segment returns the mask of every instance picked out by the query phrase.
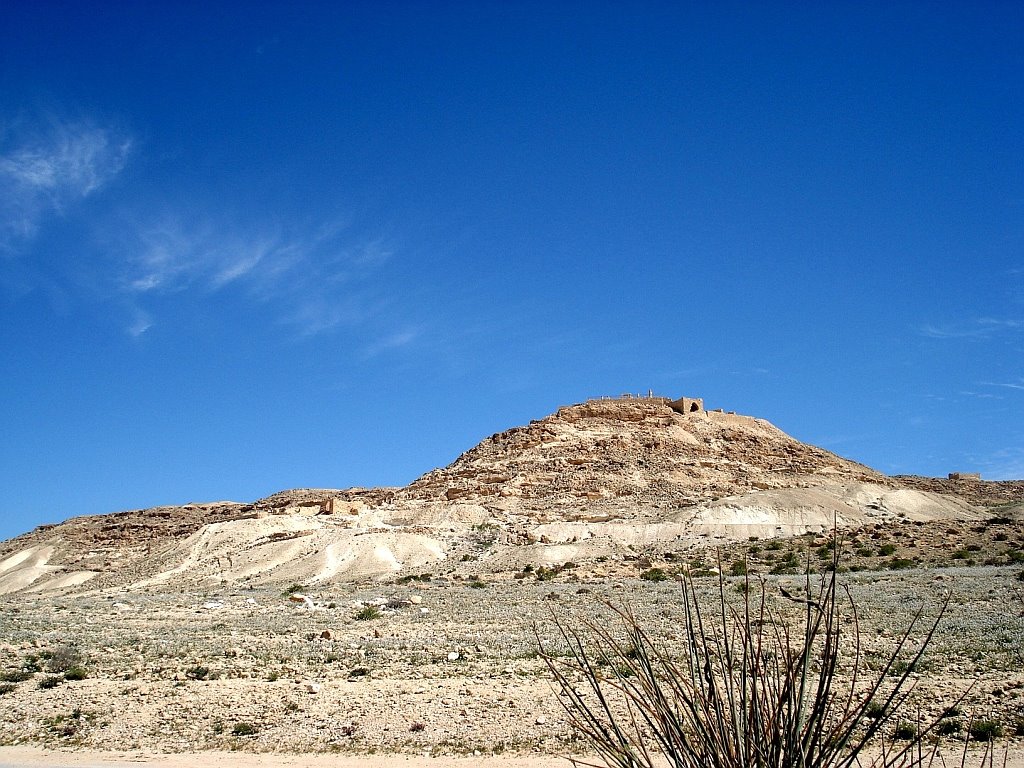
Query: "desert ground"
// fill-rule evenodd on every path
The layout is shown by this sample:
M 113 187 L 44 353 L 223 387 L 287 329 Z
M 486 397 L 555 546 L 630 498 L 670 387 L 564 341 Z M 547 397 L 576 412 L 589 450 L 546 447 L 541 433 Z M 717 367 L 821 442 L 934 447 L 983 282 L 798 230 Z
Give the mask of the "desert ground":
M 1024 481 L 890 477 L 794 439 L 761 419 L 703 410 L 700 401 L 626 398 L 589 401 L 486 439 L 444 468 L 429 472 L 405 488 L 289 490 L 254 502 L 200 503 L 77 518 L 0 543 L 0 765 L 128 764 L 141 760 L 174 766 L 201 752 L 203 761 L 223 765 L 391 765 L 397 760 L 434 765 L 548 766 L 589 749 L 567 722 L 542 652 L 557 660 L 566 655 L 556 627 L 581 627 L 586 620 L 614 625 L 612 607 L 628 607 L 666 653 L 679 654 L 684 636 L 679 578 L 687 574 L 704 604 L 764 598 L 783 620 L 795 620 L 823 574 L 833 569 L 849 594 L 843 636 L 860 642 L 862 675 L 877 674 L 919 612 L 921 616 L 891 676 L 907 671 L 915 687 L 903 721 L 909 727 L 938 720 L 955 757 L 968 732 L 975 748 L 992 736 L 1007 756 L 1024 748 Z M 945 604 L 945 612 L 919 664 L 906 666 Z
M 607 610 L 600 601 L 629 606 L 668 648 L 681 636 L 678 584 L 637 578 L 589 578 L 569 570 L 552 578 L 463 583 L 441 579 L 381 585 L 335 585 L 296 597 L 286 590 L 225 588 L 184 594 L 158 591 L 62 598 L 24 597 L 8 603 L 0 635 L 0 660 L 7 682 L 0 709 L 0 745 L 164 754 L 215 751 L 286 754 L 321 753 L 455 756 L 556 755 L 586 750 L 565 722 L 537 644 L 558 655 L 553 620 L 571 623 Z M 947 591 L 951 604 L 918 671 L 915 703 L 924 719 L 936 717 L 969 688 L 956 719 L 964 728 L 970 717 L 998 722 L 1007 738 L 1024 731 L 1024 608 L 1018 567 L 976 565 L 841 573 L 857 605 L 868 663 L 887 654 L 918 608 L 934 618 Z M 799 594 L 805 578 L 786 574 L 762 577 L 773 601 L 779 586 Z M 714 599 L 717 577 L 697 579 L 704 599 Z M 728 577 L 725 587 L 738 597 L 742 577 Z

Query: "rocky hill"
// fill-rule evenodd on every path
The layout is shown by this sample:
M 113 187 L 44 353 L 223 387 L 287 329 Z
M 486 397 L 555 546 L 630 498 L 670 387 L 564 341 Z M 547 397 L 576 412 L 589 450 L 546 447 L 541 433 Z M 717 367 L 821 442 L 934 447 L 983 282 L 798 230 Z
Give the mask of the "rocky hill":
M 158 508 L 79 518 L 37 530 L 0 545 L 0 593 L 139 589 L 229 582 L 310 584 L 340 579 L 387 578 L 424 572 L 510 574 L 526 564 L 605 560 L 654 548 L 698 547 L 721 541 L 777 537 L 882 521 L 971 520 L 986 515 L 980 503 L 1019 496 L 1021 488 L 970 485 L 971 495 L 943 481 L 892 477 L 798 441 L 762 419 L 703 409 L 702 401 L 623 397 L 594 400 L 562 408 L 548 417 L 490 436 L 446 467 L 431 471 L 404 488 L 303 489 L 283 492 L 251 503 L 222 502 Z

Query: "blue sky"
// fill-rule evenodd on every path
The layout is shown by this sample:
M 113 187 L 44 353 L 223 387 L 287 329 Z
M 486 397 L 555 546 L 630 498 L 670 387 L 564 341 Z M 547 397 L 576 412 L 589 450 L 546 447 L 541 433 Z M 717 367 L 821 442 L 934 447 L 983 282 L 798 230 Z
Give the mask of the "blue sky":
M 284 488 L 400 484 L 451 460 L 486 436 L 588 397 L 632 391 L 705 397 L 707 405 L 764 417 L 800 438 L 894 474 L 980 471 L 988 478 L 1024 478 L 1024 10 L 1019 3 L 308 3 L 10 3 L 0 18 L 0 537 L 75 515 L 197 500 L 250 500 Z

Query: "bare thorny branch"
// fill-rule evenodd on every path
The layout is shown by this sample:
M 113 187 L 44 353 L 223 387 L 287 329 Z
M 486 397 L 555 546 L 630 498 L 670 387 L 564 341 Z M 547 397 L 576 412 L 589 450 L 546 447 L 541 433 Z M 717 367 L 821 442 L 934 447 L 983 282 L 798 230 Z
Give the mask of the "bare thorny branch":
M 849 590 L 838 584 L 834 569 L 822 576 L 814 596 L 807 576 L 806 598 L 783 597 L 802 606 L 802 626 L 792 628 L 760 583 L 760 596 L 754 599 L 748 577 L 738 608 L 727 599 L 724 578 L 720 577 L 717 597 L 707 606 L 703 605 L 688 574 L 680 578 L 684 649 L 677 659 L 651 637 L 631 608 L 602 603 L 612 614 L 612 622 L 585 617 L 575 627 L 555 616 L 556 632 L 569 653 L 561 658 L 546 650 L 538 631 L 538 641 L 569 722 L 593 748 L 604 764 L 575 760 L 576 764 L 622 768 L 839 768 L 868 765 L 880 768 L 928 765 L 935 757 L 935 743 L 930 738 L 938 721 L 920 725 L 912 738 L 896 743 L 892 731 L 905 711 L 913 686 L 912 673 L 924 655 L 948 606 L 947 596 L 914 653 L 906 651 L 912 637 L 924 620 L 924 609 L 919 609 L 883 664 L 866 682 L 862 680 L 863 656 L 858 612 Z M 873 745 L 871 760 L 864 750 Z

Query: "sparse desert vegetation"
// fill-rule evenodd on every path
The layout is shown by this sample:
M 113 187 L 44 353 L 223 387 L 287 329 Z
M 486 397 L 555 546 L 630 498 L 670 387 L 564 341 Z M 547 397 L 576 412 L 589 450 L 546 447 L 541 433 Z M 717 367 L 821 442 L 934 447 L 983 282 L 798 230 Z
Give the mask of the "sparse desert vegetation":
M 76 519 L 0 544 L 0 588 L 6 602 L 0 633 L 0 744 L 40 744 L 103 749 L 390 752 L 488 755 L 527 750 L 547 754 L 592 748 L 562 711 L 547 665 L 580 658 L 559 628 L 581 620 L 596 629 L 614 626 L 615 608 L 627 608 L 645 642 L 603 659 L 599 673 L 642 682 L 645 648 L 678 665 L 695 647 L 690 606 L 723 599 L 730 608 L 763 604 L 769 614 L 740 624 L 746 633 L 783 631 L 777 622 L 821 598 L 812 587 L 836 577 L 856 606 L 857 663 L 842 656 L 832 679 L 842 692 L 851 674 L 910 692 L 903 710 L 882 696 L 857 701 L 859 727 L 878 727 L 900 746 L 937 735 L 983 742 L 1018 738 L 1024 718 L 1023 483 L 891 478 L 794 439 L 762 420 L 719 412 L 678 413 L 664 398 L 590 400 L 487 439 L 451 464 L 399 489 L 295 489 L 248 504 L 221 502 Z M 900 638 L 919 611 L 933 617 L 946 610 L 928 644 L 917 626 L 894 658 Z M 821 674 L 820 656 L 808 674 Z
M 544 660 L 538 653 L 534 629 L 556 660 L 569 658 L 553 621 L 612 618 L 600 601 L 630 608 L 648 638 L 677 654 L 686 644 L 686 612 L 677 579 L 647 580 L 631 560 L 616 565 L 633 568 L 633 576 L 597 576 L 606 563 L 581 563 L 548 580 L 516 579 L 513 572 L 489 582 L 485 600 L 469 579 L 396 580 L 388 585 L 330 585 L 307 591 L 315 610 L 282 596 L 281 589 L 226 589 L 182 594 L 156 590 L 141 593 L 13 600 L 0 634 L 0 668 L 7 687 L 0 710 L 0 744 L 35 743 L 121 749 L 144 747 L 170 751 L 205 749 L 352 751 L 382 750 L 467 754 L 539 749 L 546 753 L 585 747 L 558 704 Z M 1009 565 L 840 572 L 858 607 L 865 670 L 888 681 L 901 678 L 917 682 L 908 705 L 943 736 L 976 740 L 1016 738 L 1016 724 L 1024 718 L 1024 607 L 1008 611 L 1019 591 L 1016 569 Z M 771 604 L 784 613 L 798 612 L 805 595 L 803 574 L 725 576 L 726 598 L 733 605 L 760 598 L 762 578 Z M 918 610 L 935 616 L 948 595 L 948 611 L 927 648 L 886 668 L 900 635 Z M 717 600 L 718 576 L 690 576 L 694 599 Z M 67 679 L 67 671 L 87 657 L 89 674 L 82 680 Z M 806 542 L 797 539 L 769 552 L 807 551 Z M 891 721 L 890 736 L 900 737 L 899 724 L 919 725 L 915 716 Z M 665 562 L 686 565 L 697 558 L 691 553 Z M 357 618 L 370 605 L 378 612 L 373 621 Z M 735 554 L 722 552 L 722 562 L 737 562 Z M 883 716 L 869 707 L 866 718 Z M 751 583 L 749 592 L 730 588 Z

